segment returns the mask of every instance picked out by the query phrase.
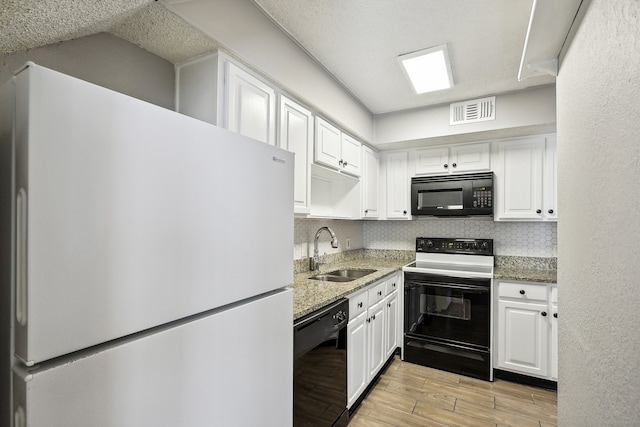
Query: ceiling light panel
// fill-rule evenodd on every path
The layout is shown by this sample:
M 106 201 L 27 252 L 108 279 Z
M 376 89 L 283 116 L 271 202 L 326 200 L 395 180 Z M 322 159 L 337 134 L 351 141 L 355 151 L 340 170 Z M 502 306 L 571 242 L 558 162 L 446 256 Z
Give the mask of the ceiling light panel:
M 446 44 L 398 56 L 398 60 L 405 74 L 408 78 L 417 94 L 436 91 L 446 89 L 453 87 L 453 78 Z

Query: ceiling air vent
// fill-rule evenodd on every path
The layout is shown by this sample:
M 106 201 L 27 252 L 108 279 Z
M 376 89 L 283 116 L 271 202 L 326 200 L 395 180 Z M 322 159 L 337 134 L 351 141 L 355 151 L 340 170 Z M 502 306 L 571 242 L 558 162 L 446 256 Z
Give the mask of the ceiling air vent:
M 491 97 L 473 100 L 450 104 L 450 125 L 454 125 L 492 120 L 495 120 L 495 97 Z

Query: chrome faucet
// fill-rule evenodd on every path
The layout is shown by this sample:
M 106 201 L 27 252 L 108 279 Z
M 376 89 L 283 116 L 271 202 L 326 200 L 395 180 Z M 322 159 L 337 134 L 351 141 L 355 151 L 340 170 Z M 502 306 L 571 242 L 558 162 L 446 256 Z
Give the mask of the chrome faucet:
M 311 270 L 315 271 L 318 269 L 320 264 L 323 264 L 327 261 L 325 261 L 319 257 L 318 247 L 318 243 L 319 237 L 322 231 L 327 231 L 330 235 L 332 239 L 331 244 L 332 248 L 338 248 L 339 243 L 337 238 L 335 234 L 331 228 L 325 226 L 318 229 L 315 235 L 314 242 L 314 249 L 313 258 L 311 258 Z

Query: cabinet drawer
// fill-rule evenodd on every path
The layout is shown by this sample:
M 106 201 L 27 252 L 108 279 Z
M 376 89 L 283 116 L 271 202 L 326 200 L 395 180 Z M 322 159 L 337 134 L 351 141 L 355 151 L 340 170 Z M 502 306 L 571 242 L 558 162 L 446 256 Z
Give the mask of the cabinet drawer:
M 375 304 L 383 299 L 386 295 L 386 281 L 382 281 L 374 286 L 368 290 L 368 305 L 369 307 Z
M 389 278 L 386 282 L 386 295 L 388 295 L 399 288 L 399 276 L 396 274 Z
M 546 284 L 536 285 L 537 284 L 515 283 L 503 282 L 499 284 L 498 294 L 500 298 L 509 298 L 523 300 L 529 300 L 548 301 L 548 289 Z
M 367 291 L 363 291 L 353 296 L 349 296 L 349 320 L 356 318 L 360 314 L 366 311 L 367 307 L 367 295 L 368 297 Z

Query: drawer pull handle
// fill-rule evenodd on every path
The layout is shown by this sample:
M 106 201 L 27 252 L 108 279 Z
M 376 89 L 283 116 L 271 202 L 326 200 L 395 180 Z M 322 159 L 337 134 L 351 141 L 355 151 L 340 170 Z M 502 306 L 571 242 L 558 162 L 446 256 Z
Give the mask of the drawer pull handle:
M 558 318 L 558 313 L 554 313 L 553 316 L 554 318 Z
M 547 312 L 543 311 L 542 313 L 541 311 L 541 315 L 544 317 L 548 316 L 547 315 Z
M 525 295 L 525 290 L 521 290 L 518 292 L 522 295 Z

